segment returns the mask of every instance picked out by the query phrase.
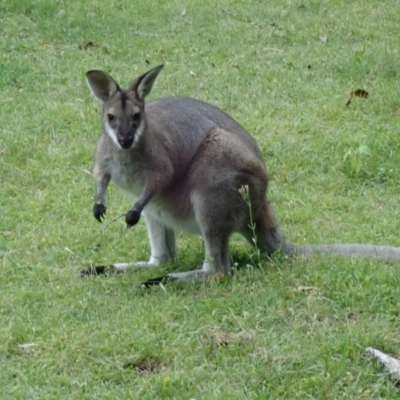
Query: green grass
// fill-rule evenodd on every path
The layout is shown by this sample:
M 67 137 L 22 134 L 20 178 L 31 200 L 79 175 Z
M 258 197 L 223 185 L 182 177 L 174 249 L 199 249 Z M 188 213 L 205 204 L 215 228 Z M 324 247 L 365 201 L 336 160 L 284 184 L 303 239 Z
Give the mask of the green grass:
M 364 349 L 369 345 L 390 352 L 399 352 L 400 267 L 375 261 L 331 256 L 263 261 L 261 268 L 253 268 L 254 253 L 239 237 L 232 240 L 232 259 L 241 267 L 231 280 L 179 287 L 172 285 L 148 291 L 139 289 L 140 281 L 159 275 L 172 266 L 154 271 L 132 271 L 122 277 L 79 279 L 79 270 L 90 264 L 147 259 L 149 249 L 144 224 L 127 231 L 121 218 L 101 232 L 91 212 L 94 186 L 90 173 L 100 126 L 99 112 L 83 78 L 88 69 L 103 68 L 124 84 L 159 63 L 166 63 L 151 96 L 186 95 L 210 102 L 230 112 L 257 138 L 273 178 L 269 193 L 287 237 L 297 243 L 329 243 L 354 242 L 399 245 L 400 85 L 400 55 L 399 44 L 400 7 L 397 1 L 240 0 L 167 2 L 163 1 L 103 1 L 1 0 L 0 5 L 1 22 L 0 61 L 0 172 L 1 176 L 0 265 L 0 397 L 6 399 L 278 399 L 361 399 L 396 398 L 398 391 L 375 362 L 365 358 Z M 181 270 L 188 270 L 202 263 L 203 251 L 201 239 L 181 234 L 178 240 Z M 111 186 L 107 221 L 127 211 L 133 201 Z M 345 107 L 350 91 L 361 88 L 370 92 L 370 99 L 354 98 L 350 106 Z M 299 286 L 313 286 L 310 292 L 296 291 Z M 370 154 L 359 154 L 360 146 L 367 146 Z M 84 50 L 90 40 L 96 47 Z

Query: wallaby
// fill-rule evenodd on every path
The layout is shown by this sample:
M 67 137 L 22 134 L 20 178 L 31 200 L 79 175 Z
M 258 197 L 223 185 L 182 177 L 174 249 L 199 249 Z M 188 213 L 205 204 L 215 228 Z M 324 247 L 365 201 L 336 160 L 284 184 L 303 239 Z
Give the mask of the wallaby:
M 189 98 L 177 97 L 162 98 L 144 103 L 163 65 L 159 65 L 137 78 L 126 89 L 122 89 L 110 75 L 100 70 L 92 70 L 86 73 L 87 82 L 94 95 L 100 99 L 103 110 L 102 133 L 97 148 L 94 170 L 94 176 L 97 187 L 93 212 L 96 219 L 101 222 L 106 212 L 105 194 L 110 180 L 139 198 L 125 216 L 128 229 L 137 224 L 141 215 L 145 218 L 152 253 L 148 262 L 116 264 L 112 266 L 114 271 L 121 272 L 131 265 L 141 268 L 156 266 L 171 260 L 176 260 L 175 237 L 174 231 L 181 230 L 201 235 L 205 245 L 205 258 L 201 269 L 177 273 L 170 273 L 165 277 L 183 282 L 198 278 L 203 279 L 215 274 L 231 275 L 229 240 L 232 233 L 237 232 L 243 235 L 249 242 L 269 256 L 278 251 L 288 255 L 318 252 L 328 253 L 332 252 L 356 256 L 376 257 L 390 261 L 400 260 L 400 248 L 383 246 L 354 244 L 309 246 L 297 246 L 287 241 L 280 231 L 266 196 L 269 177 L 259 148 L 255 140 L 230 116 L 215 106 Z M 240 192 L 241 187 L 247 187 L 250 207 Z M 255 226 L 255 244 L 253 240 L 254 233 L 250 227 L 250 218 Z

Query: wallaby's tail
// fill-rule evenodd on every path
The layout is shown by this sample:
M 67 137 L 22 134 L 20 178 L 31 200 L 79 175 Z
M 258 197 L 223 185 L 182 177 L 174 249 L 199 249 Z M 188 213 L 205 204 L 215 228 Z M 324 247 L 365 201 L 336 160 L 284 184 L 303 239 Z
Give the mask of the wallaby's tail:
M 335 253 L 349 256 L 373 258 L 379 259 L 385 261 L 400 261 L 400 247 L 382 246 L 367 244 L 335 244 L 333 245 L 301 245 L 295 246 L 295 253 L 306 255 L 316 253 Z

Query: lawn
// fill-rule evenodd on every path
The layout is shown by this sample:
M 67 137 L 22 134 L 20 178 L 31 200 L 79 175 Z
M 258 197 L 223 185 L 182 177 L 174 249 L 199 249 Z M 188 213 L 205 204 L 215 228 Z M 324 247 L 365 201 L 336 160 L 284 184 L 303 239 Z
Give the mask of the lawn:
M 161 62 L 165 64 L 149 98 L 176 95 L 190 96 L 217 105 L 233 115 L 258 141 L 272 177 L 269 194 L 286 236 L 295 243 L 338 243 L 355 242 L 399 246 L 400 125 L 400 6 L 397 1 L 243 0 L 132 1 L 0 0 L 0 172 L 1 176 L 0 265 L 0 398 L 9 399 L 395 399 L 400 393 L 377 363 L 364 355 L 368 345 L 392 353 L 400 353 L 400 263 L 389 264 L 375 260 L 316 255 L 308 258 L 261 258 L 238 236 L 231 240 L 232 259 L 238 270 L 231 279 L 181 286 L 171 284 L 143 291 L 141 282 L 174 269 L 185 271 L 202 265 L 203 245 L 199 237 L 178 234 L 179 264 L 148 271 L 132 270 L 124 275 L 80 279 L 79 271 L 89 265 L 148 259 L 149 248 L 144 222 L 127 231 L 123 218 L 115 219 L 133 204 L 131 199 L 111 184 L 106 222 L 101 226 L 92 216 L 94 184 L 91 174 L 95 148 L 100 132 L 99 109 L 84 80 L 87 69 L 105 69 L 123 85 Z M 346 106 L 351 90 L 367 90 L 369 98 L 354 97 Z

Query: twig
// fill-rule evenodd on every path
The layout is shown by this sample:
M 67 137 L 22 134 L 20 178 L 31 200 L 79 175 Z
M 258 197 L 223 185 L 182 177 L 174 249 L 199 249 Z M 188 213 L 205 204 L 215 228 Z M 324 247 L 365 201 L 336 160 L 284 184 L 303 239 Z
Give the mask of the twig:
M 111 224 L 113 223 L 118 219 L 126 215 L 126 213 L 122 213 L 124 214 L 121 214 L 116 217 L 107 223 L 102 226 L 100 232 L 100 234 L 103 234 L 104 230 Z

